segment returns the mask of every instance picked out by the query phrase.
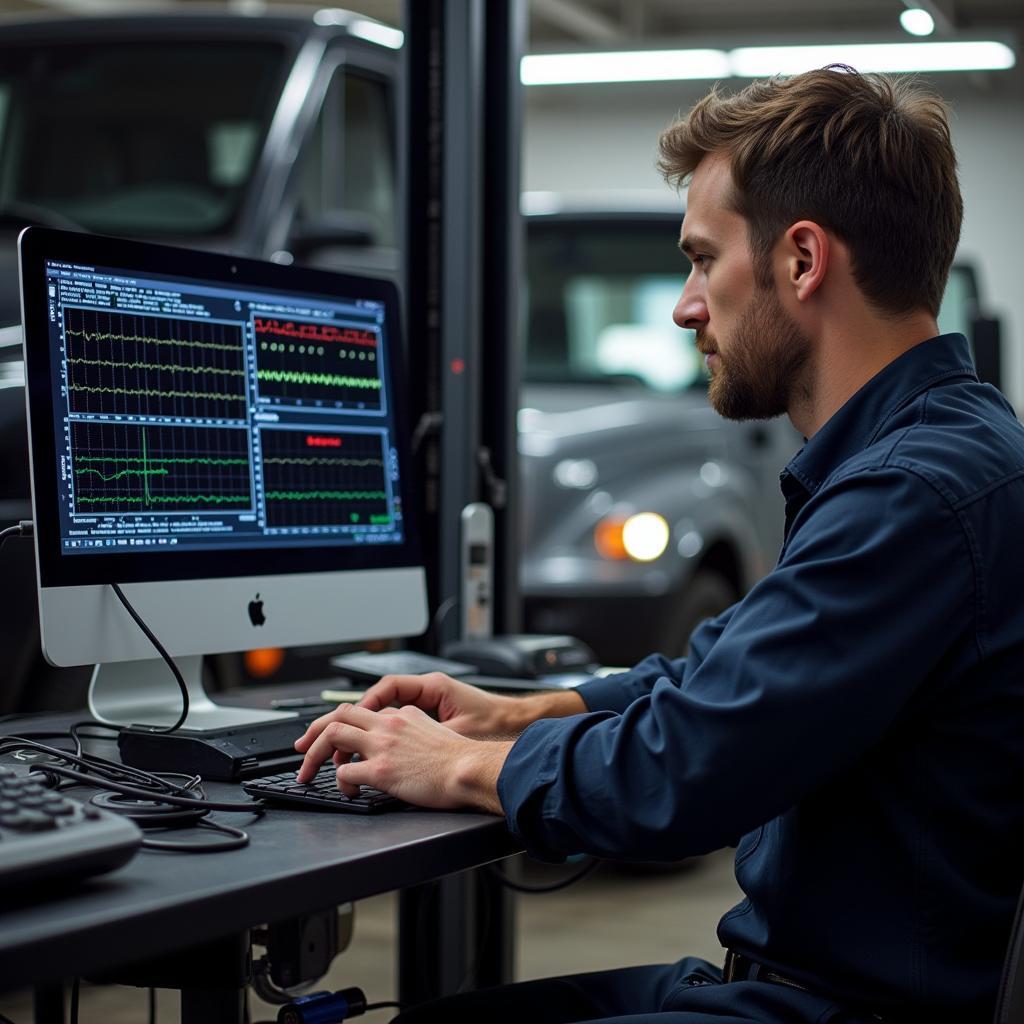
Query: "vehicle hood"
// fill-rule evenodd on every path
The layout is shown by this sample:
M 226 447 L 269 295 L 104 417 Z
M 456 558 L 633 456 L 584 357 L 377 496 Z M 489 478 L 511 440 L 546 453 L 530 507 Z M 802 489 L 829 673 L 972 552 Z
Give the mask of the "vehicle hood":
M 630 482 L 715 455 L 726 455 L 722 421 L 712 410 L 702 389 L 664 396 L 643 389 L 596 385 L 528 385 L 522 390 L 518 423 L 522 522 L 524 550 L 532 551 L 550 529 L 565 521 L 571 509 L 599 492 L 616 502 L 631 491 Z M 556 467 L 565 460 L 585 460 L 593 465 L 594 479 L 590 486 L 566 486 L 556 481 Z

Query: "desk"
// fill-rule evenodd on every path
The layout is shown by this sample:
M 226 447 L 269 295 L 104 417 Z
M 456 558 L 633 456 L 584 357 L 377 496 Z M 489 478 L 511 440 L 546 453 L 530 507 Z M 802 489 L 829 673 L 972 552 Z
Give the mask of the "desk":
M 500 819 L 482 814 L 405 810 L 372 816 L 271 809 L 262 818 L 215 812 L 216 819 L 245 828 L 252 840 L 244 850 L 198 855 L 143 850 L 120 870 L 89 880 L 73 890 L 6 905 L 0 915 L 0 991 L 52 984 L 246 932 L 248 928 L 401 888 L 399 951 L 400 1000 L 414 1002 L 436 992 L 453 991 L 477 956 L 471 919 L 481 884 L 470 876 L 446 877 L 515 853 L 519 849 Z M 430 909 L 428 963 L 412 970 L 415 936 L 406 934 L 411 917 Z M 22 726 L 26 732 L 64 728 L 82 714 L 29 719 Z M 228 783 L 207 783 L 209 796 L 239 798 L 241 789 Z M 493 915 L 502 909 L 491 905 L 492 933 L 507 933 L 507 920 L 496 930 Z M 111 757 L 115 744 L 90 745 Z M 196 1012 L 190 1019 L 230 1021 Z M 428 895 L 421 884 L 443 879 Z M 5 723 L 0 732 L 18 734 L 14 723 Z M 508 980 L 493 971 L 486 983 Z M 424 970 L 434 977 L 424 988 Z M 204 838 L 194 831 L 184 838 Z

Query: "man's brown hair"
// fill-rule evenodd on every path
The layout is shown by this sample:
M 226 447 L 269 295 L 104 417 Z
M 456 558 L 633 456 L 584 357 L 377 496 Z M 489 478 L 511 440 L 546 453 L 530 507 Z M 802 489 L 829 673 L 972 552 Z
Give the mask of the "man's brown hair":
M 864 296 L 880 311 L 897 316 L 924 309 L 936 316 L 960 234 L 962 205 L 945 103 L 908 79 L 860 73 L 840 64 L 785 79 L 776 78 L 753 82 L 732 97 L 713 90 L 661 135 L 659 168 L 671 184 L 682 186 L 705 156 L 716 152 L 728 155 L 734 181 L 734 207 L 747 220 L 758 281 L 770 285 L 770 252 L 782 233 L 796 220 L 810 219 L 838 236 L 850 249 L 855 278 Z

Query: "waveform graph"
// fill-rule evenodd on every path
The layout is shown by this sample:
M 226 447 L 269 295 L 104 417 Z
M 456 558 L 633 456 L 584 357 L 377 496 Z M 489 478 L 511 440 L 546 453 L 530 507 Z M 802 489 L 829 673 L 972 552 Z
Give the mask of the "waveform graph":
M 226 427 L 200 427 L 100 421 L 73 420 L 71 424 L 71 470 L 74 482 L 74 513 L 81 515 L 235 512 L 254 512 L 251 464 L 246 430 Z
M 66 307 L 63 312 L 69 405 L 72 412 L 191 418 L 244 419 L 247 413 L 244 341 L 241 326 L 220 322 Z
M 383 435 L 379 432 L 294 430 L 264 427 L 260 432 L 267 528 L 307 527 L 361 527 L 391 524 Z
M 257 383 L 259 397 L 274 404 L 352 409 L 378 412 L 383 410 L 383 393 L 378 346 L 379 335 L 370 329 L 319 322 L 254 317 L 253 324 L 256 345 Z

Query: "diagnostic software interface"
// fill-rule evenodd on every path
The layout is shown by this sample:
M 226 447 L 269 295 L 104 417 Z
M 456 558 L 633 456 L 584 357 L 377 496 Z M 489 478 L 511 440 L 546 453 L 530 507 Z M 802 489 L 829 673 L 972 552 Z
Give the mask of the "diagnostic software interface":
M 388 323 L 383 303 L 354 296 L 340 298 L 252 291 L 218 282 L 134 274 L 127 269 L 49 262 L 46 266 L 62 552 L 70 555 L 104 550 L 221 549 L 228 547 L 402 543 L 403 523 L 388 364 Z

